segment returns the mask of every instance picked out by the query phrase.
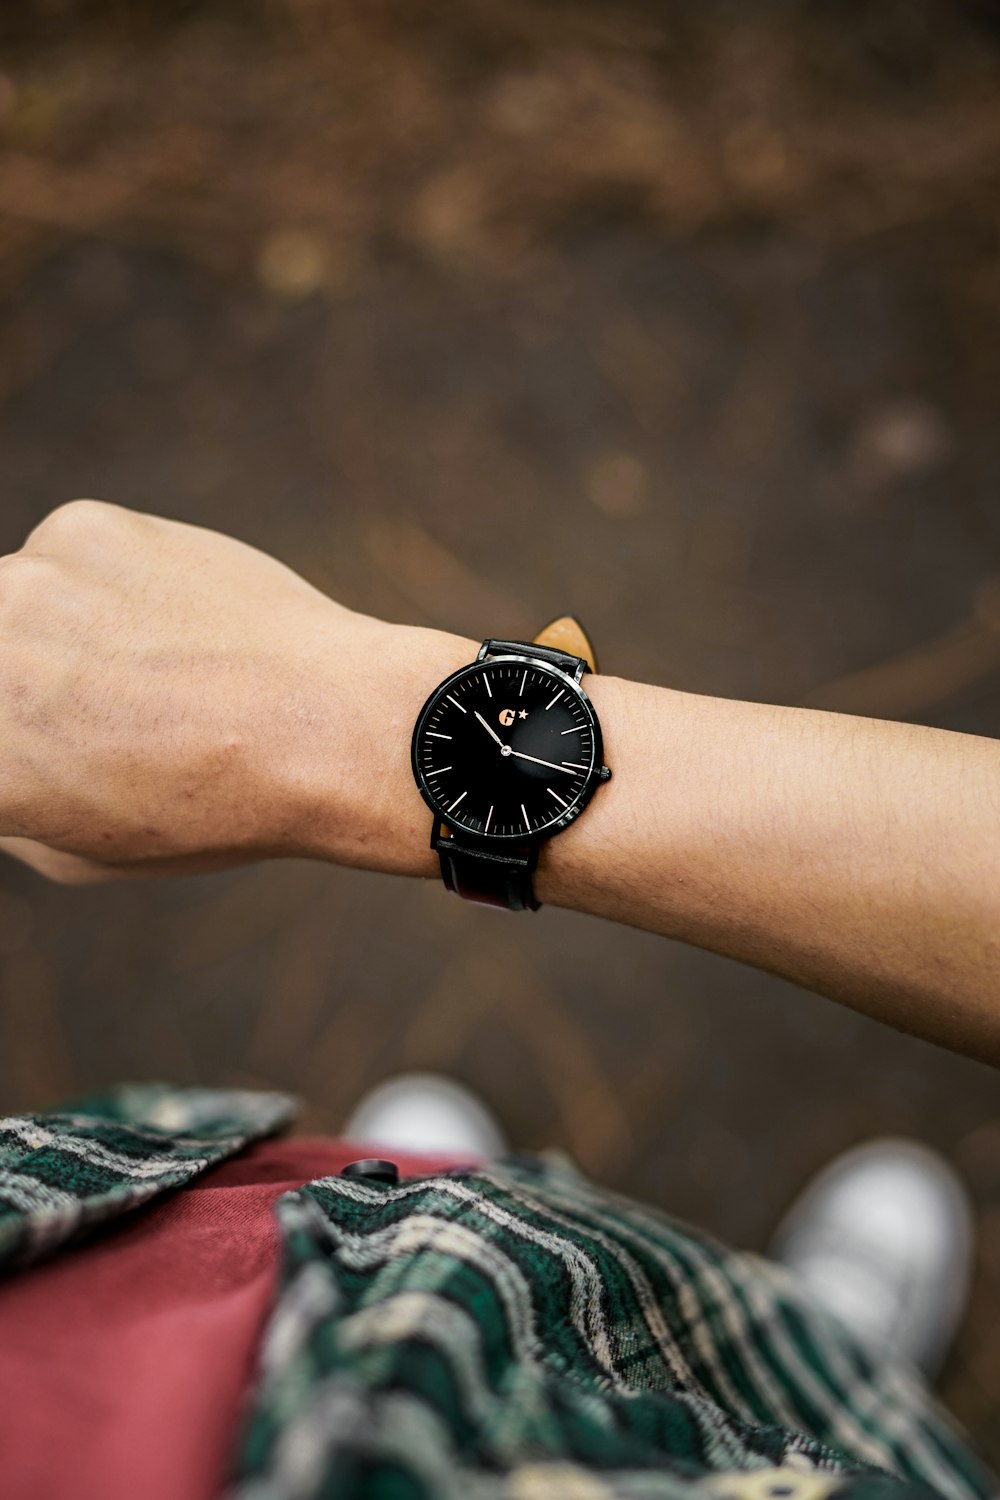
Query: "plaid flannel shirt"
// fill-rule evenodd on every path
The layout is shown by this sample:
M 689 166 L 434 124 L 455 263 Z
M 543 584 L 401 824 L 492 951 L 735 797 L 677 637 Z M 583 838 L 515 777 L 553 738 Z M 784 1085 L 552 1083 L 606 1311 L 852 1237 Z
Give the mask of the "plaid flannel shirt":
M 564 1161 L 528 1158 L 386 1185 L 358 1179 L 325 1178 L 284 1196 L 276 1206 L 283 1247 L 278 1287 L 233 1456 L 231 1500 L 679 1500 L 911 1500 L 931 1494 L 962 1500 L 997 1494 L 997 1485 L 914 1374 L 870 1356 L 810 1303 L 778 1267 L 592 1186 Z M 0 1269 L 10 1272 L 191 1178 L 289 1121 L 294 1104 L 282 1095 L 130 1085 L 61 1113 L 0 1120 Z

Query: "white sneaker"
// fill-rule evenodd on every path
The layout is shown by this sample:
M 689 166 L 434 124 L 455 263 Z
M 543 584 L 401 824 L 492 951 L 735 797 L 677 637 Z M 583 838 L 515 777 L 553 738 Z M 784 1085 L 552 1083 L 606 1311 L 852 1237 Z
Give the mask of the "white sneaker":
M 929 1377 L 939 1369 L 958 1326 L 967 1300 L 971 1271 L 974 1225 L 970 1200 L 958 1177 L 940 1155 L 912 1141 L 888 1138 L 862 1145 L 838 1157 L 809 1184 L 778 1227 L 769 1253 L 798 1275 L 813 1296 L 873 1352 L 915 1364 Z
M 343 1129 L 346 1138 L 386 1149 L 415 1153 L 444 1154 L 487 1160 L 504 1155 L 508 1148 L 497 1120 L 482 1101 L 462 1085 L 440 1074 L 416 1073 L 393 1077 L 363 1096 Z

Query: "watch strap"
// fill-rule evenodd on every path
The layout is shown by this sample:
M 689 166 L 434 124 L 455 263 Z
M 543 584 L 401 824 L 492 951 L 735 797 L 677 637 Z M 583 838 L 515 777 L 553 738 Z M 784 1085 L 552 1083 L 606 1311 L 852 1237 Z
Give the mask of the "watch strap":
M 597 673 L 598 668 L 596 652 L 580 621 L 573 616 L 565 615 L 551 620 L 534 638 L 533 645 L 552 649 L 584 661 L 591 672 Z
M 445 826 L 440 820 L 435 820 L 430 845 L 439 855 L 442 877 L 448 889 L 469 900 L 515 911 L 539 909 L 540 904 L 534 896 L 532 877 L 539 858 L 539 843 L 536 839 L 501 851 Z M 492 655 L 514 655 L 540 660 L 558 668 L 578 681 L 587 670 L 596 671 L 596 654 L 582 626 L 573 616 L 561 616 L 548 623 L 532 642 L 486 639 L 479 654 L 480 661 Z
M 532 641 L 486 639 L 476 660 L 483 660 L 491 656 L 512 655 L 541 661 L 562 670 L 578 681 L 587 670 L 595 670 L 593 663 L 593 650 L 580 626 L 578 637 L 574 639 L 565 631 L 565 636 L 581 649 L 570 651 L 551 643 L 543 643 L 543 637 L 551 630 L 550 626 Z M 569 617 L 563 617 L 559 620 L 552 622 L 552 626 L 562 626 L 564 622 L 575 624 Z M 558 640 L 564 633 L 560 631 L 553 638 Z
M 430 843 L 439 855 L 442 877 L 447 888 L 466 899 L 515 911 L 537 910 L 540 904 L 534 897 L 532 878 L 538 859 L 538 843 L 528 843 L 498 852 L 475 842 L 444 826 L 436 819 Z

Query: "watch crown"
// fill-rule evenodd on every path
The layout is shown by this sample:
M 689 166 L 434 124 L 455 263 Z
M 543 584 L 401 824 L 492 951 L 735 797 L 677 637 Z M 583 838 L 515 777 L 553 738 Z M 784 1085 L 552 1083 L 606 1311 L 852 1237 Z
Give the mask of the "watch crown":
M 600 781 L 605 782 L 609 781 L 611 779 L 612 773 L 610 768 L 606 766 L 602 766 L 597 774 Z

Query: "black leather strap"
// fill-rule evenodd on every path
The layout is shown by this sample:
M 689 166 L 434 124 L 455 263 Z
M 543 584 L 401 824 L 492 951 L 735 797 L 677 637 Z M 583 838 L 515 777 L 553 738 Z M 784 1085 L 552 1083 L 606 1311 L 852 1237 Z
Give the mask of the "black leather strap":
M 479 659 L 490 656 L 511 654 L 540 660 L 556 667 L 579 680 L 583 673 L 589 670 L 588 663 L 581 658 L 549 647 L 540 646 L 531 642 L 488 639 L 484 643 Z
M 515 911 L 537 910 L 540 904 L 535 898 L 532 887 L 532 876 L 538 860 L 539 848 L 537 843 L 527 843 L 497 852 L 457 833 L 443 831 L 439 821 L 435 821 L 431 843 L 439 856 L 443 881 L 448 889 L 467 899 Z

